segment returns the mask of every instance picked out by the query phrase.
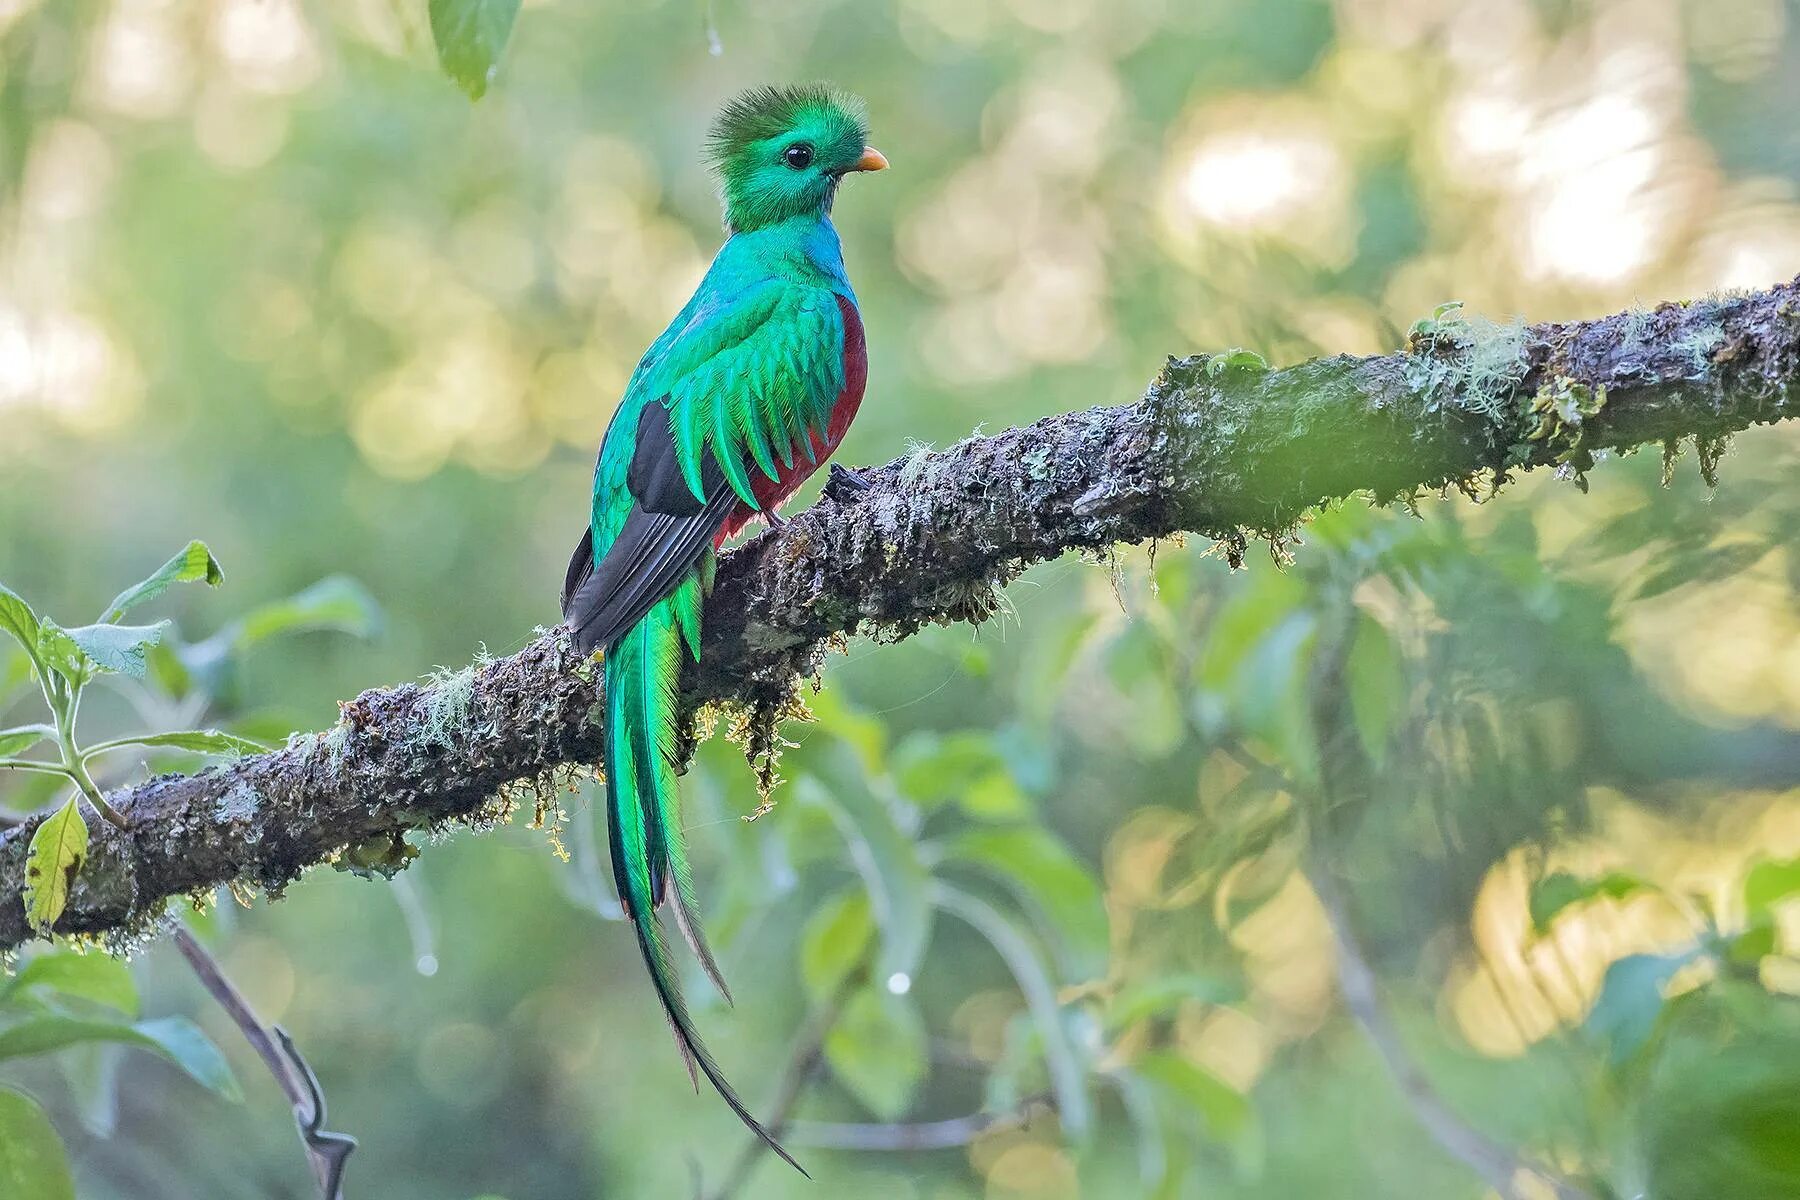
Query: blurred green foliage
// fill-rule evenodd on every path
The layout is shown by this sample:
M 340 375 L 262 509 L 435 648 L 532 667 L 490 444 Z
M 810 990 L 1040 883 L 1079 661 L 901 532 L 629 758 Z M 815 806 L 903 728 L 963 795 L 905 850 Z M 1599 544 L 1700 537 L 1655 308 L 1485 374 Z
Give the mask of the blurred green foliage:
M 848 650 L 782 760 L 777 808 L 751 823 L 752 777 L 725 738 L 709 740 L 685 782 L 706 910 L 740 1003 L 698 1013 L 729 1072 L 763 1105 L 807 1059 L 789 1138 L 820 1182 L 738 1159 L 743 1136 L 720 1105 L 690 1093 L 608 896 L 590 788 L 568 795 L 560 821 L 432 845 L 390 885 L 320 871 L 278 903 L 208 914 L 233 977 L 303 1046 L 357 1152 L 351 1194 L 524 1199 L 673 1193 L 911 1197 L 1480 1197 L 1483 1185 L 1427 1134 L 1336 988 L 1331 880 L 1412 1063 L 1460 1120 L 1598 1196 L 1793 1196 L 1800 803 L 1800 494 L 1793 432 L 1746 435 L 1714 488 L 1647 455 L 1597 465 L 1588 496 L 1551 477 L 1407 512 L 1344 504 L 1235 574 L 1200 546 L 1166 545 L 1031 571 L 989 625 Z M 432 30 L 510 6 L 375 0 L 13 0 L 0 15 L 0 577 L 45 612 L 77 611 L 196 534 L 232 566 L 233 594 L 173 593 L 143 681 L 93 694 L 82 716 L 97 738 L 210 723 L 262 740 L 325 726 L 356 691 L 517 645 L 552 616 L 560 568 L 580 527 L 592 452 L 630 364 L 689 292 L 718 236 L 698 150 L 711 111 L 743 85 L 825 75 L 864 94 L 892 170 L 846 188 L 837 215 L 871 335 L 871 394 L 843 456 L 853 462 L 1134 393 L 1169 353 L 1249 346 L 1233 365 L 1390 348 L 1449 295 L 1495 322 L 1580 315 L 1784 278 L 1800 266 L 1800 137 L 1791 126 L 1800 32 L 1782 0 L 1433 4 L 1402 0 L 967 0 L 537 3 L 521 10 L 491 82 L 480 54 L 440 73 Z M 87 1047 L 0 1068 L 0 1180 L 54 1121 L 84 1198 L 309 1196 L 285 1104 L 171 955 L 157 947 L 132 964 L 145 1011 L 192 1013 L 238 1066 L 249 1104 L 204 1098 L 156 1062 Z M 11 983 L 0 1024 L 89 1017 L 93 994 Z M 0 656 L 0 725 L 32 720 L 26 663 Z M 63 799 L 34 780 L 0 782 L 15 812 Z

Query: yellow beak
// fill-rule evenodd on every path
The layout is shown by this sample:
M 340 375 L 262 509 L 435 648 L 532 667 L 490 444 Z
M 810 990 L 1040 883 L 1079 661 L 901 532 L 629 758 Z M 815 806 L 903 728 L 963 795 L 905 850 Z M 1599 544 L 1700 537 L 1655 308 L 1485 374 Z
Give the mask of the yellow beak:
M 851 170 L 865 172 L 886 170 L 890 165 L 888 159 L 878 150 L 871 146 L 865 146 L 862 155 Z

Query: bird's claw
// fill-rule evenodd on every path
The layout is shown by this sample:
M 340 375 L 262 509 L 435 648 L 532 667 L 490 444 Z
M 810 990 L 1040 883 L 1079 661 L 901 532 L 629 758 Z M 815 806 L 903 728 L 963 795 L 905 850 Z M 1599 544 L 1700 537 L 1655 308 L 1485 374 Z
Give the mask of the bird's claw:
M 872 489 L 874 485 L 873 481 L 857 470 L 833 462 L 829 468 L 829 478 L 823 489 L 824 495 L 839 503 L 849 502 Z

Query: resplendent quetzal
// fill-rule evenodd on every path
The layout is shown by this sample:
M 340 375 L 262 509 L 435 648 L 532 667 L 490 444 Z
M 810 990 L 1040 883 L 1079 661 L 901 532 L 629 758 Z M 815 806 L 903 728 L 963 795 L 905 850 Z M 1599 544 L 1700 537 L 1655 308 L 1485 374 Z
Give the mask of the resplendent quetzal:
M 755 517 L 773 512 L 835 449 L 860 405 L 867 373 L 864 332 L 829 212 L 844 175 L 888 166 L 870 145 L 861 103 L 825 85 L 754 89 L 729 103 L 714 125 L 710 154 L 721 180 L 727 238 L 692 298 L 641 359 L 602 441 L 595 473 L 591 523 L 569 565 L 561 607 L 580 651 L 604 650 L 605 757 L 612 872 L 655 987 L 694 1082 L 696 1064 L 740 1118 L 788 1161 L 793 1161 L 745 1108 L 696 1034 L 656 914 L 666 902 L 682 935 L 723 995 L 729 996 L 698 922 L 677 794 L 677 684 L 683 650 L 699 656 L 702 603 L 719 545 Z

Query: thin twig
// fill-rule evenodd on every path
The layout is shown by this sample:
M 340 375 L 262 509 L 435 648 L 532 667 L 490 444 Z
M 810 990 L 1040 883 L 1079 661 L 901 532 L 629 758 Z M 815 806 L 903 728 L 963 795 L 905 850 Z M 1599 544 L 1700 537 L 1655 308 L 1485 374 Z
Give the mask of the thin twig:
M 1346 1007 L 1376 1052 L 1420 1125 L 1445 1151 L 1469 1167 L 1504 1200 L 1519 1200 L 1518 1180 L 1525 1175 L 1536 1176 L 1551 1188 L 1558 1200 L 1594 1200 L 1587 1191 L 1542 1164 L 1529 1161 L 1468 1123 L 1449 1106 L 1413 1059 L 1381 999 L 1377 981 L 1354 936 L 1343 895 L 1324 869 L 1309 870 L 1308 878 L 1330 925 L 1335 943 L 1340 992 Z
M 998 1113 L 979 1112 L 960 1117 L 926 1122 L 887 1124 L 796 1121 L 789 1126 L 789 1138 L 795 1144 L 827 1149 L 865 1151 L 915 1151 L 949 1149 L 967 1145 L 986 1133 L 1026 1126 L 1032 1116 L 1031 1100 L 1016 1110 Z
M 1420 1126 L 1444 1151 L 1470 1168 L 1503 1200 L 1520 1200 L 1519 1179 L 1534 1175 L 1551 1189 L 1557 1200 L 1594 1200 L 1588 1192 L 1548 1167 L 1528 1160 L 1467 1122 L 1442 1097 L 1410 1053 L 1381 996 L 1378 980 L 1356 937 L 1349 902 L 1331 866 L 1329 824 L 1348 791 L 1368 776 L 1354 731 L 1346 728 L 1345 674 L 1356 608 L 1345 593 L 1320 628 L 1317 657 L 1310 675 L 1311 715 L 1317 741 L 1318 780 L 1311 790 L 1316 820 L 1305 823 L 1304 873 L 1322 909 L 1333 937 L 1339 988 L 1345 1006 L 1377 1054 Z
M 327 1106 L 316 1076 L 283 1027 L 265 1025 L 223 972 L 216 960 L 183 924 L 173 930 L 176 945 L 205 988 L 233 1020 L 252 1047 L 263 1060 L 292 1107 L 308 1158 L 323 1200 L 344 1200 L 343 1177 L 349 1155 L 357 1146 L 355 1138 L 323 1129 Z

